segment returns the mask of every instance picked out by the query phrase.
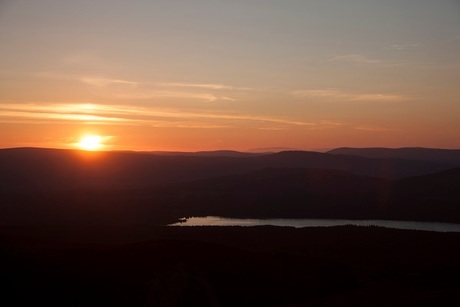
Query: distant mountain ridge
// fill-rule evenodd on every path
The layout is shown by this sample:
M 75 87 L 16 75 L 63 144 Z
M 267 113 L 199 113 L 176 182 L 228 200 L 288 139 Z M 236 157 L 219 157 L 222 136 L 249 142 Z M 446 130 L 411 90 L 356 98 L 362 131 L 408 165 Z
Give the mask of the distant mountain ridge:
M 272 154 L 243 157 L 164 155 L 134 152 L 87 152 L 67 150 L 28 148 L 0 150 L 0 224 L 22 225 L 37 224 L 72 224 L 149 225 L 174 221 L 185 216 L 204 216 L 209 215 L 262 218 L 331 218 L 415 220 L 460 222 L 460 168 L 448 169 L 446 165 L 414 160 L 389 158 L 382 159 L 316 152 L 289 151 Z
M 210 157 L 245 157 L 256 156 L 270 153 L 266 152 L 243 152 L 231 150 L 218 150 L 214 151 L 205 151 L 191 152 L 169 151 L 157 151 L 147 152 L 150 153 L 160 155 L 166 155 L 187 156 Z
M 0 149 L 0 190 L 10 190 L 36 187 L 40 189 L 46 188 L 57 189 L 74 188 L 83 186 L 102 187 L 138 187 L 179 182 L 183 182 L 241 173 L 268 168 L 310 168 L 342 170 L 358 175 L 384 178 L 389 179 L 396 179 L 432 173 L 448 169 L 449 166 L 422 161 L 395 159 L 380 159 L 301 151 L 288 151 L 272 154 L 231 157 L 208 153 L 204 156 L 198 155 L 157 155 L 149 153 L 135 152 L 85 152 L 73 150 L 32 148 Z
M 345 147 L 333 149 L 327 152 L 331 154 L 350 155 L 371 158 L 392 158 L 407 159 L 432 162 L 436 163 L 449 164 L 457 166 L 460 166 L 460 149 L 447 149 L 427 148 L 417 147 L 395 148 L 358 148 Z

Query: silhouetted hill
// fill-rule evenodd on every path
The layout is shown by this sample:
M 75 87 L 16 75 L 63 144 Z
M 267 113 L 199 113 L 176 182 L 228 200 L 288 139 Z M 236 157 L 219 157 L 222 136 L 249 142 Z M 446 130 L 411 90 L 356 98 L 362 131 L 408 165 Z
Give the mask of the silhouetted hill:
M 306 169 L 277 169 L 271 168 L 239 175 L 228 176 L 191 183 L 186 183 L 173 188 L 181 193 L 175 193 L 176 205 L 181 208 L 176 211 L 183 212 L 187 216 L 205 216 L 209 215 L 245 218 L 321 218 L 354 219 L 381 219 L 460 222 L 460 170 L 455 169 L 433 174 L 394 181 L 357 175 L 347 172 L 332 170 Z
M 228 157 L 206 154 L 209 156 L 157 155 L 148 153 L 118 152 L 87 152 L 71 150 L 28 148 L 0 149 L 0 181 L 2 185 L 0 189 L 8 191 L 27 189 L 64 189 L 80 187 L 138 187 L 190 181 L 194 180 L 241 173 L 272 167 L 279 168 L 310 168 L 333 169 L 348 171 L 358 175 L 378 177 L 392 179 L 431 173 L 446 169 L 446 166 L 426 162 L 396 159 L 376 159 L 311 152 L 284 152 L 266 155 L 242 157 Z
M 327 152 L 331 154 L 350 155 L 371 158 L 389 158 L 410 159 L 414 160 L 427 161 L 444 164 L 448 164 L 452 166 L 460 166 L 460 150 L 456 149 L 446 149 L 424 148 L 351 148 L 345 147 L 343 148 L 337 148 Z
M 187 156 L 181 155 L 160 155 L 138 152 L 88 152 L 72 150 L 42 149 L 34 148 L 0 149 L 0 180 L 3 184 L 2 188 L 17 189 L 63 189 L 85 187 L 101 188 L 108 187 L 140 187 L 212 177 L 218 175 L 237 172 L 241 169 L 245 170 L 248 166 L 247 162 L 239 158 Z
M 294 148 L 280 147 L 266 147 L 264 148 L 252 148 L 248 150 L 249 152 L 254 153 L 275 153 L 285 151 L 294 151 L 299 150 Z
M 392 186 L 392 182 L 388 180 L 362 176 L 358 176 L 348 172 L 336 170 L 269 168 L 238 175 L 221 177 L 190 183 L 185 183 L 172 188 L 180 192 L 175 195 L 176 202 L 187 204 L 181 211 L 191 216 L 208 215 L 243 217 L 275 218 L 286 217 L 291 218 L 295 217 L 324 218 L 353 218 L 358 219 L 375 218 L 379 216 L 379 204 L 388 201 Z
M 402 179 L 395 182 L 391 198 L 391 202 L 387 203 L 388 218 L 406 220 L 427 220 L 460 223 L 460 169 L 453 169 L 444 171 L 438 173 Z
M 247 157 L 263 155 L 270 153 L 264 152 L 242 152 L 230 150 L 218 150 L 214 151 L 209 151 L 187 152 L 165 151 L 158 151 L 148 152 L 157 155 L 164 155 L 185 156 L 209 157 Z
M 379 159 L 340 155 L 335 155 L 326 153 L 297 151 L 287 151 L 258 157 L 262 167 L 308 168 L 331 169 L 347 171 L 357 175 L 369 176 L 390 179 L 395 179 L 432 173 L 449 168 L 443 165 L 439 165 L 434 163 L 392 158 Z
M 167 223 L 185 216 L 198 216 L 215 215 L 241 217 L 332 218 L 422 220 L 460 222 L 460 208 L 457 195 L 458 169 L 394 182 L 387 179 L 368 176 L 377 174 L 387 178 L 400 178 L 415 173 L 425 174 L 443 166 L 417 161 L 394 159 L 375 159 L 310 152 L 283 152 L 275 154 L 240 158 L 155 155 L 146 153 L 106 152 L 86 152 L 65 150 L 24 148 L 18 149 L 0 150 L 0 224 L 23 225 L 33 224 L 132 225 L 136 224 L 149 225 Z
M 397 181 L 397 189 L 400 194 L 416 196 L 419 198 L 431 198 L 454 199 L 460 201 L 460 168 L 456 168 L 437 173 L 414 177 L 404 179 Z

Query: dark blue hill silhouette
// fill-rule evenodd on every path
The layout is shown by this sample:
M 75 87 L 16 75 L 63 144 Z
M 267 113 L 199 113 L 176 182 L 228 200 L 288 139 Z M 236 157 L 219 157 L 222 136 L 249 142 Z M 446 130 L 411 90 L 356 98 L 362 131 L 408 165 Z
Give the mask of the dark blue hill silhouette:
M 350 155 L 371 158 L 388 158 L 409 159 L 422 161 L 426 161 L 454 166 L 460 166 L 460 150 L 456 149 L 418 148 L 420 147 L 395 148 L 353 148 L 346 147 L 342 148 L 338 148 L 327 152 L 331 154 Z
M 399 159 L 374 159 L 350 156 L 345 156 L 313 152 L 284 152 L 259 156 L 237 157 L 181 155 L 158 155 L 146 153 L 120 152 L 86 152 L 67 150 L 28 148 L 0 150 L 0 174 L 1 190 L 6 191 L 36 189 L 65 189 L 81 187 L 137 187 L 167 184 L 175 182 L 182 182 L 240 173 L 272 167 L 279 168 L 311 168 L 344 170 L 359 175 L 378 177 L 389 179 L 395 179 L 437 172 L 446 169 L 446 166 L 433 163 Z
M 142 153 L 110 152 L 85 152 L 64 150 L 27 148 L 0 150 L 0 224 L 105 224 L 116 225 L 153 224 L 171 222 L 184 216 L 198 216 L 215 215 L 239 217 L 391 219 L 460 222 L 460 208 L 458 190 L 460 180 L 458 169 L 432 173 L 436 169 L 445 167 L 433 163 L 396 159 L 376 159 L 309 152 L 289 152 L 240 158 L 155 155 Z M 392 180 L 369 176 L 378 173 L 383 177 L 396 178 L 422 172 L 422 176 Z
M 301 218 L 380 219 L 460 222 L 460 169 L 454 169 L 438 173 L 393 181 L 380 178 L 355 175 L 345 171 L 317 169 L 281 169 L 271 168 L 238 175 L 228 176 L 184 184 L 177 189 L 184 192 L 184 199 L 175 198 L 180 202 L 194 204 L 184 207 L 184 211 L 193 216 L 219 215 L 232 217 L 273 218 Z
M 267 154 L 269 153 L 257 152 L 252 153 L 248 152 L 242 152 L 230 150 L 218 150 L 214 151 L 209 151 L 187 152 L 165 151 L 153 151 L 148 153 L 150 153 L 158 155 L 165 155 L 186 156 L 210 157 L 245 157 L 258 156 Z
M 456 168 L 437 173 L 403 179 L 398 181 L 397 188 L 398 194 L 416 196 L 420 198 L 429 197 L 427 198 L 455 199 L 460 201 L 460 168 Z
M 274 154 L 266 155 L 256 158 L 266 167 L 308 168 L 329 169 L 333 169 L 347 171 L 359 175 L 377 177 L 389 179 L 397 179 L 431 173 L 450 168 L 448 166 L 436 164 L 436 163 L 416 161 L 404 159 L 385 158 L 381 159 L 357 157 L 356 156 L 336 155 L 325 153 L 298 151 L 286 151 Z
M 445 221 L 460 223 L 460 169 L 458 168 L 432 174 L 403 179 L 396 182 L 394 188 L 391 207 L 391 211 L 402 219 L 434 220 Z
M 183 193 L 176 194 L 176 201 L 189 205 L 182 210 L 190 216 L 218 215 L 223 216 L 263 218 L 356 218 L 377 218 L 380 212 L 379 205 L 388 201 L 392 192 L 393 182 L 385 179 L 354 175 L 348 172 L 336 170 L 270 168 L 241 174 L 221 177 L 189 183 L 185 183 L 173 188 Z

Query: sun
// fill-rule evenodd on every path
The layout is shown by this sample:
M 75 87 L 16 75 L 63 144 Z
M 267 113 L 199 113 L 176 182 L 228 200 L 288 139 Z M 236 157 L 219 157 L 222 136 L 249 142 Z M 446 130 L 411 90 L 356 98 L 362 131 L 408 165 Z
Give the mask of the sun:
M 82 137 L 80 141 L 77 144 L 78 147 L 84 150 L 93 151 L 100 149 L 101 149 L 102 145 L 103 138 L 101 136 L 95 135 L 88 135 L 83 137 Z

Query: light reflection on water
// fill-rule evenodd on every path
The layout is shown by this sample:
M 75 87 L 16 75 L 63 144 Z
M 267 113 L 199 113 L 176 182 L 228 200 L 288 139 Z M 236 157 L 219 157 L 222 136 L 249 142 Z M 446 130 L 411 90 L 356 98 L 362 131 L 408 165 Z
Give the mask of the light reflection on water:
M 324 227 L 349 225 L 362 226 L 378 226 L 387 228 L 402 229 L 418 230 L 442 232 L 460 232 L 460 224 L 432 222 L 405 221 L 383 220 L 352 220 L 330 219 L 244 219 L 226 218 L 214 216 L 210 216 L 206 217 L 193 217 L 185 219 L 185 221 L 169 225 L 172 226 L 260 226 L 264 225 L 281 226 L 285 226 L 298 228 L 307 227 Z

